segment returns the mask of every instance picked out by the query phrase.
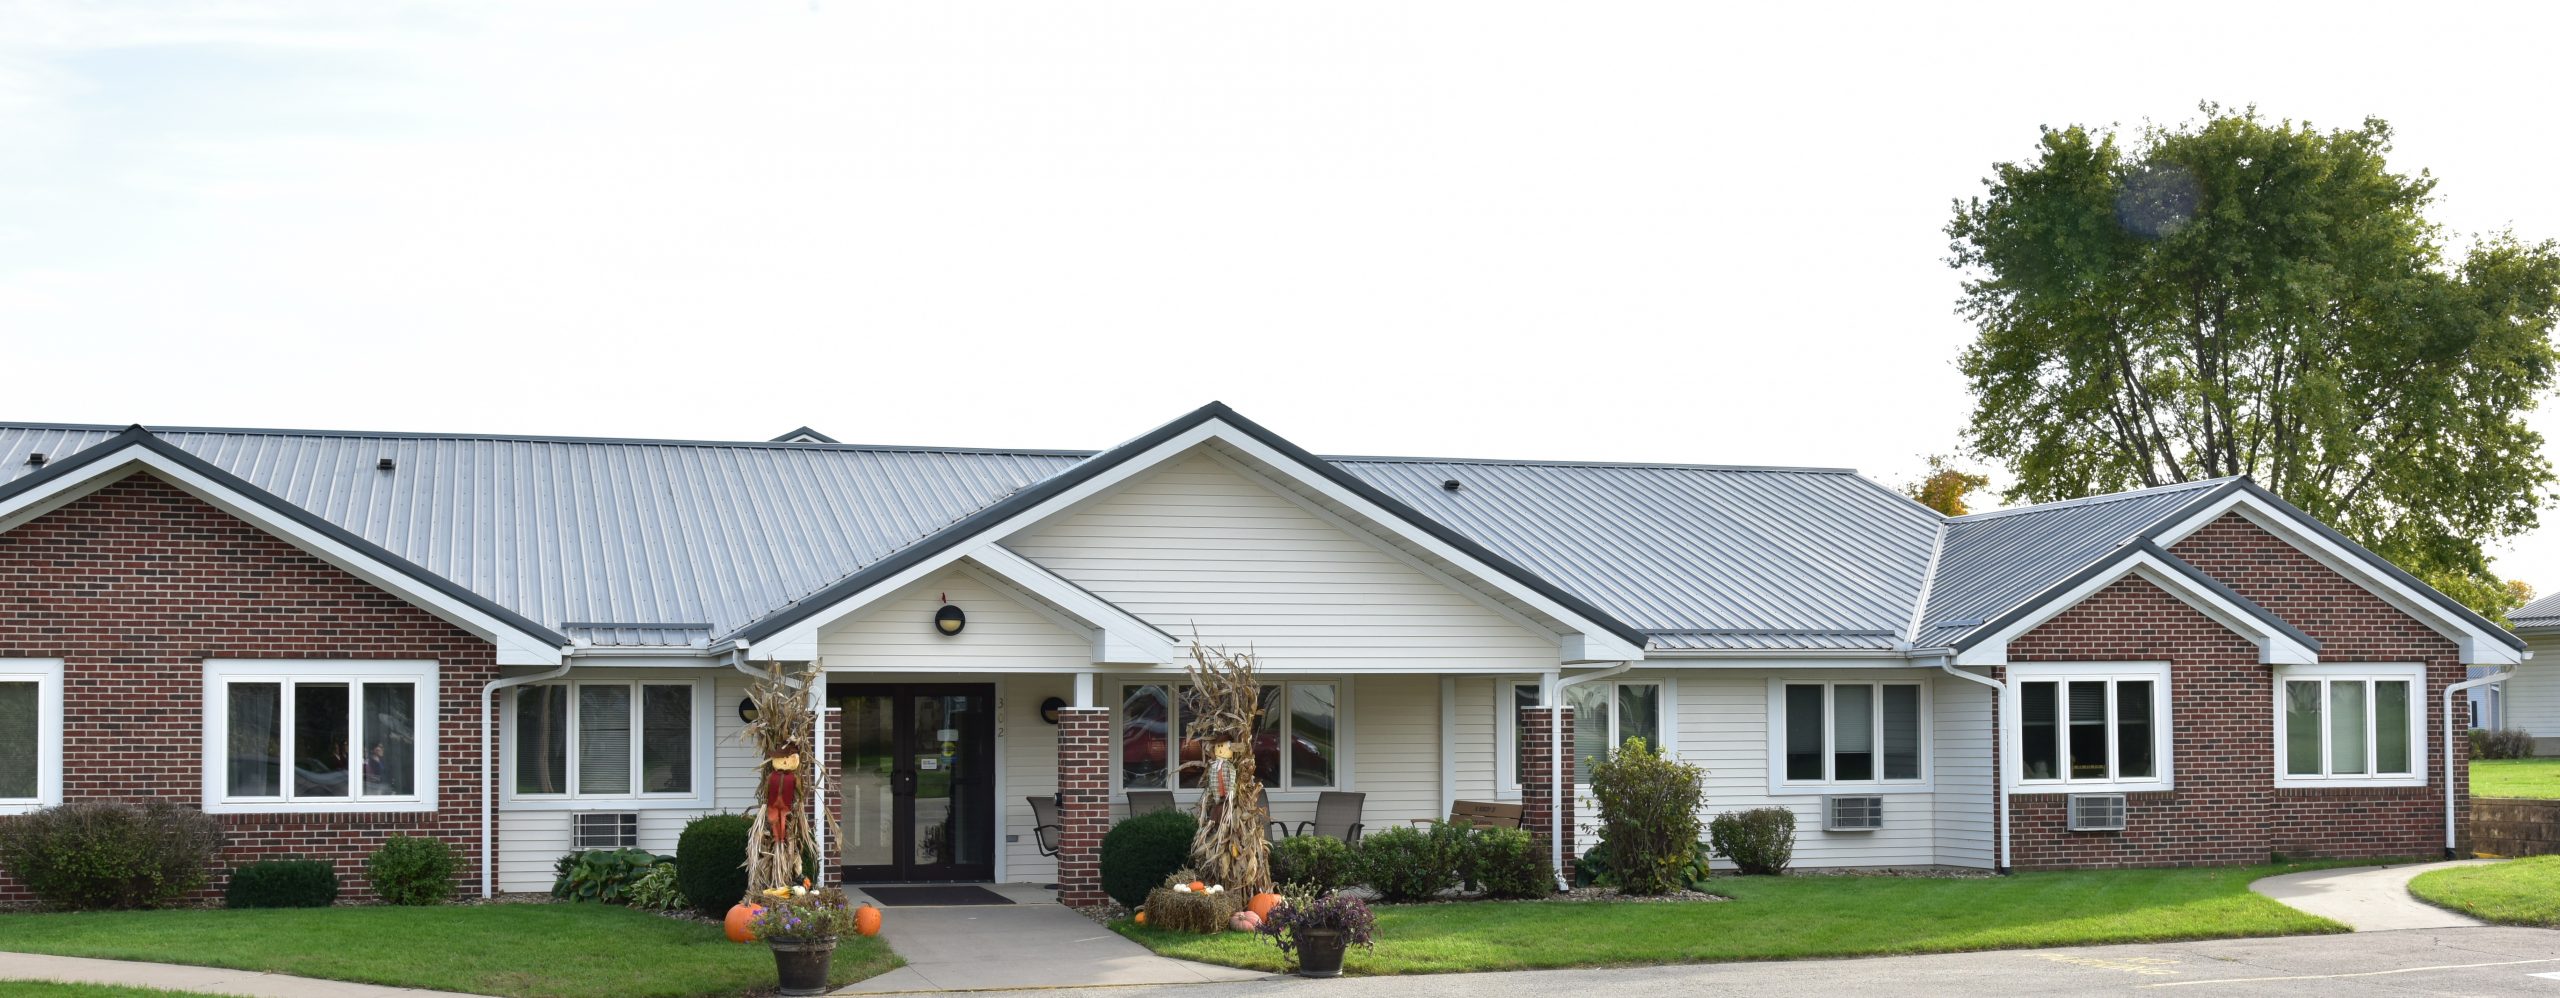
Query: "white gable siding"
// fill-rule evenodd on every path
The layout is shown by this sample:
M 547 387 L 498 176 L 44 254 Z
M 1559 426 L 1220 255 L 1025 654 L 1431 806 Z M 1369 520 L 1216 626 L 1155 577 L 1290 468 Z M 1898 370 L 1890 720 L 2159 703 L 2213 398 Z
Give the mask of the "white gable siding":
M 1382 666 L 1459 671 L 1552 669 L 1559 653 L 1556 636 L 1531 629 L 1384 550 L 1374 538 L 1356 535 L 1213 458 L 1195 455 L 1150 473 L 1118 491 L 1007 540 L 1013 550 L 1181 639 L 1196 633 L 1207 643 L 1255 650 L 1267 667 L 1295 670 L 1347 669 Z
M 955 568 L 937 573 L 820 632 L 817 645 L 821 663 L 828 670 L 1013 671 L 1040 668 L 1072 670 L 1093 668 L 1093 644 L 1089 635 L 1027 605 L 1009 591 L 999 591 L 975 574 Z M 941 635 L 932 622 L 945 597 L 967 614 L 966 624 L 959 635 Z

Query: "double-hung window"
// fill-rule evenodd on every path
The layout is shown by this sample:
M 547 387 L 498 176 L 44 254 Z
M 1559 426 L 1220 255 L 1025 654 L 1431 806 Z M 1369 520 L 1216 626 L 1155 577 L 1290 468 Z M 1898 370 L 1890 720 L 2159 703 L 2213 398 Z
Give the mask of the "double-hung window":
M 1593 760 L 1609 758 L 1629 738 L 1641 738 L 1655 749 L 1663 748 L 1665 685 L 1658 680 L 1635 681 L 1595 681 L 1564 687 L 1566 703 L 1574 708 L 1574 757 L 1577 782 L 1587 784 Z M 1519 728 L 1522 709 L 1540 705 L 1540 684 L 1533 682 L 1508 683 L 1508 709 L 1502 729 L 1509 736 L 1508 785 L 1517 788 L 1529 741 Z
M 2276 673 L 2275 727 L 2277 756 L 2276 783 L 2280 786 L 2423 786 L 2426 779 L 2422 665 L 2336 665 L 2281 666 Z
M 697 681 L 579 680 L 522 686 L 514 691 L 511 714 L 514 797 L 521 800 L 649 799 L 695 800 L 703 783 L 698 762 L 707 693 Z
M 426 811 L 435 809 L 438 719 L 436 662 L 234 660 L 205 663 L 205 808 L 211 812 Z
M 22 813 L 60 803 L 63 761 L 64 719 L 62 704 L 62 663 L 58 660 L 0 660 L 0 814 Z
M 1273 791 L 1334 789 L 1345 781 L 1339 768 L 1342 708 L 1336 681 L 1290 681 L 1260 685 L 1260 716 L 1252 747 L 1256 778 Z M 1193 730 L 1192 686 L 1163 683 L 1132 683 L 1123 686 L 1120 713 L 1120 782 L 1123 789 L 1199 788 L 1206 748 Z
M 2022 792 L 2068 792 L 2086 789 L 2117 791 L 2167 790 L 2171 785 L 2168 666 L 2163 663 L 2098 663 L 2083 665 L 2029 664 L 2008 666 L 2009 680 L 2004 697 L 2004 731 L 2012 787 Z
M 1928 703 L 1926 685 L 1918 682 L 1771 680 L 1773 748 L 1778 757 L 1776 787 L 1927 790 L 1925 762 Z

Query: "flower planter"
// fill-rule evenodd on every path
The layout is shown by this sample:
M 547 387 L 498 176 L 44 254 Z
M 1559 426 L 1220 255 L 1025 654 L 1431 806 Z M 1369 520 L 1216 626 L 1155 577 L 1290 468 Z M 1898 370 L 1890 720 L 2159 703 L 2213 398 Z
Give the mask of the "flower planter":
M 1314 978 L 1331 978 L 1340 976 L 1348 942 L 1341 931 L 1332 929 L 1305 929 L 1294 932 L 1294 941 L 1298 950 L 1300 976 Z
M 833 939 L 786 939 L 777 938 L 767 940 L 776 961 L 781 996 L 813 996 L 827 993 L 829 972 L 833 951 L 838 943 Z

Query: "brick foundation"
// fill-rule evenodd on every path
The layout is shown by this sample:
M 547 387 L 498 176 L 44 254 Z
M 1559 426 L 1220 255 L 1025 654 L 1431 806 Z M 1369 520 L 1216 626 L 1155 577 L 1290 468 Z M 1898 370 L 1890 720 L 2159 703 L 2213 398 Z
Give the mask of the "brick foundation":
M 229 869 L 248 861 L 291 856 L 332 860 L 351 899 L 370 896 L 362 862 L 392 833 L 442 838 L 461 853 L 457 892 L 477 884 L 481 690 L 498 675 L 491 645 L 145 473 L 119 482 L 0 535 L 0 657 L 62 659 L 65 673 L 65 800 L 160 798 L 191 807 L 203 804 L 203 662 L 208 659 L 432 659 L 439 663 L 437 809 L 434 813 L 316 813 L 218 816 L 230 837 L 204 895 L 218 895 Z M 22 885 L 0 870 L 0 901 L 28 900 Z
M 1111 767 L 1115 739 L 1108 707 L 1060 709 L 1057 736 L 1057 777 L 1061 832 L 1057 864 L 1060 903 L 1072 907 L 1089 907 L 1109 900 L 1102 889 L 1099 859 L 1101 840 L 1111 823 Z
M 1578 781 L 1577 763 L 1568 747 L 1562 762 L 1562 779 L 1558 781 L 1553 745 L 1575 745 L 1573 707 L 1520 707 L 1520 733 L 1522 756 L 1522 827 L 1531 832 L 1544 847 L 1549 844 L 1553 828 L 1558 827 L 1556 810 L 1561 807 L 1562 867 L 1558 872 L 1566 884 L 1572 883 L 1576 849 L 1575 787 Z M 1551 741 L 1556 732 L 1549 719 L 1550 713 L 1560 715 L 1561 737 Z M 1559 786 L 1565 789 L 1561 794 L 1554 789 Z

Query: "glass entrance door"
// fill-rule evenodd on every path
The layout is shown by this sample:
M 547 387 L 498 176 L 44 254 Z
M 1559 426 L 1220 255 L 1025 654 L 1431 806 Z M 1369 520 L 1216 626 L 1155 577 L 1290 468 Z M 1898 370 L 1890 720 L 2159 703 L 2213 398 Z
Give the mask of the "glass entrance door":
M 841 750 L 844 776 L 841 857 L 844 879 L 856 882 L 990 880 L 997 828 L 994 794 L 994 694 L 989 685 L 831 685 L 830 701 L 843 710 L 844 736 Z

